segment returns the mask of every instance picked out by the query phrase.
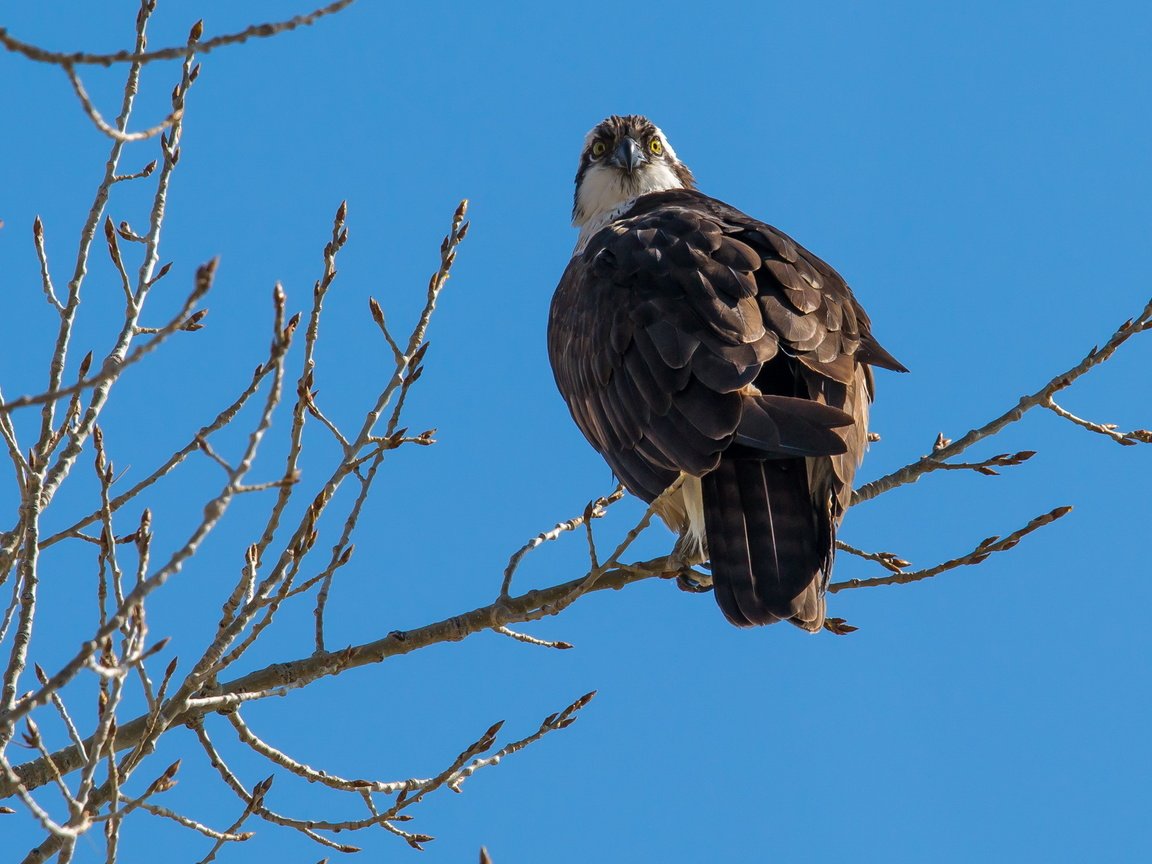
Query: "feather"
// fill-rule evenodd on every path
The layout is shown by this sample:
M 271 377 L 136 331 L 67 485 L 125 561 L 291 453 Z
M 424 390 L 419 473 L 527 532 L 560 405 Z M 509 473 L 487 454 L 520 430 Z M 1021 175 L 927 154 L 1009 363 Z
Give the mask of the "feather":
M 713 469 L 726 442 L 718 442 L 695 428 L 674 405 L 666 416 L 653 416 L 645 438 L 675 466 L 684 472 L 698 476 Z
M 726 445 L 731 439 L 740 422 L 742 413 L 741 397 L 735 393 L 717 393 L 694 379 L 678 396 L 675 402 L 675 410 L 681 415 L 697 430 L 714 442 L 722 442 Z
M 705 523 L 713 577 L 714 595 L 725 617 L 735 626 L 749 626 L 761 622 L 750 619 L 743 610 L 752 610 L 758 605 L 750 576 L 750 563 L 747 548 L 747 530 L 739 493 L 734 460 L 722 460 L 718 468 L 702 479 Z
M 662 360 L 670 367 L 676 369 L 684 367 L 691 359 L 700 342 L 697 338 L 677 327 L 670 320 L 657 320 L 645 327 L 647 334 L 656 348 Z
M 749 224 L 741 238 L 754 247 L 766 249 L 771 256 L 790 263 L 798 260 L 799 254 L 797 246 L 789 237 L 771 227 L 748 220 Z
M 861 342 L 857 353 L 859 362 L 899 372 L 907 372 L 907 369 L 868 334 Z
M 626 350 L 632 339 L 634 326 L 626 308 L 618 307 L 613 314 L 609 331 L 609 344 L 614 352 L 621 354 Z
M 824 555 L 817 545 L 817 516 L 812 507 L 803 460 L 785 460 L 774 462 L 723 458 L 715 470 L 702 479 L 705 522 L 711 556 L 714 590 L 721 609 L 730 622 L 740 627 L 798 618 L 796 623 L 808 630 L 819 630 L 823 623 L 823 575 Z
M 715 393 L 731 393 L 752 383 L 761 371 L 761 364 L 755 361 L 742 365 L 732 362 L 726 357 L 719 355 L 710 349 L 702 348 L 694 356 L 691 369 L 695 379 Z
M 844 384 L 850 383 L 854 378 L 857 364 L 851 353 L 844 351 L 842 343 L 829 359 L 822 358 L 818 350 L 817 355 L 807 354 L 798 355 L 797 360 L 822 379 L 835 381 Z
M 611 466 L 618 479 L 634 494 L 649 503 L 655 499 L 678 477 L 680 472 L 673 468 L 661 467 L 639 448 L 631 451 L 622 451 Z
M 635 332 L 633 344 L 635 349 L 644 360 L 657 386 L 666 393 L 671 394 L 677 393 L 685 387 L 690 377 L 690 369 L 686 366 L 678 369 L 667 365 L 662 359 L 646 330 Z
M 742 272 L 750 272 L 759 268 L 762 262 L 762 256 L 753 248 L 735 237 L 725 236 L 711 257 L 720 264 Z
M 768 295 L 759 297 L 759 303 L 768 322 L 784 341 L 793 345 L 813 339 L 821 326 L 814 316 L 799 314 L 786 306 L 775 296 Z
M 824 305 L 824 327 L 831 332 L 840 331 L 844 315 L 844 309 L 842 304 L 836 303 L 829 303 Z
M 638 392 L 653 413 L 659 415 L 666 414 L 672 403 L 673 393 L 660 386 L 657 382 L 644 358 L 638 350 L 631 350 L 624 357 L 624 373 L 629 375 Z
M 742 416 L 736 430 L 735 441 L 761 452 L 762 458 L 770 457 L 827 456 L 845 452 L 847 448 L 843 437 L 834 430 L 852 424 L 853 418 L 842 410 L 810 400 L 783 396 L 764 395 L 744 398 Z
M 715 260 L 701 251 L 697 251 L 695 256 L 697 269 L 715 292 L 723 295 L 723 299 L 730 302 L 755 296 L 755 285 L 753 281 L 750 290 L 746 287 L 746 283 L 739 278 L 732 267 Z
M 631 492 L 651 502 L 683 472 L 700 478 L 706 551 L 711 558 L 717 602 L 730 621 L 743 626 L 787 619 L 808 630 L 820 629 L 836 528 L 850 498 L 852 479 L 866 444 L 868 406 L 873 388 L 869 364 L 900 370 L 904 368 L 872 337 L 870 320 L 836 271 L 779 231 L 689 187 L 642 194 L 585 233 L 556 290 L 549 315 L 548 350 L 558 386 L 578 426 Z M 685 504 L 671 520 L 686 531 Z M 626 126 L 635 118 L 615 118 Z
M 616 427 L 618 436 L 625 449 L 633 449 L 650 421 L 650 413 L 644 401 L 640 396 L 632 379 L 627 374 L 615 374 L 607 394 L 616 413 L 620 418 L 620 424 Z

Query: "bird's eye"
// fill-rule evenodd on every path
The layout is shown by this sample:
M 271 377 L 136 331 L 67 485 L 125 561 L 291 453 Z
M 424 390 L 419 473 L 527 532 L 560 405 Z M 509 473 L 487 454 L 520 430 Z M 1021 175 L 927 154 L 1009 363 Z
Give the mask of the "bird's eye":
M 653 138 L 649 143 L 649 149 L 652 154 L 656 156 L 662 156 L 663 148 L 662 142 L 657 138 Z
M 598 140 L 592 143 L 591 154 L 593 158 L 599 158 L 603 156 L 607 149 L 605 142 L 601 140 Z

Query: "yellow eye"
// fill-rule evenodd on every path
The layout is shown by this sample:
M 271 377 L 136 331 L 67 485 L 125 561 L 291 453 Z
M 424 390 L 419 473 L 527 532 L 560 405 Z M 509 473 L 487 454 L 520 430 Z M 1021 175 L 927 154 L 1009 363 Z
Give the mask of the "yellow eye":
M 661 142 L 658 138 L 653 138 L 649 143 L 649 149 L 652 154 L 659 157 L 663 151 L 663 146 Z
M 599 158 L 603 156 L 607 149 L 607 145 L 601 140 L 597 140 L 592 145 L 591 152 L 592 158 Z

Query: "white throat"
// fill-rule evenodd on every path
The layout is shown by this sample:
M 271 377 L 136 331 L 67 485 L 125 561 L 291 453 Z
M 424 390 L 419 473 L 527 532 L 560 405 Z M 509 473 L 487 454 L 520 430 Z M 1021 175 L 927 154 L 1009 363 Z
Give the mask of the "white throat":
M 650 163 L 632 175 L 626 175 L 615 169 L 603 164 L 591 164 L 583 175 L 577 194 L 573 224 L 581 228 L 574 253 L 579 253 L 593 234 L 615 219 L 632 206 L 636 199 L 642 195 L 671 189 L 684 188 L 684 184 L 667 163 L 662 161 L 654 164 Z

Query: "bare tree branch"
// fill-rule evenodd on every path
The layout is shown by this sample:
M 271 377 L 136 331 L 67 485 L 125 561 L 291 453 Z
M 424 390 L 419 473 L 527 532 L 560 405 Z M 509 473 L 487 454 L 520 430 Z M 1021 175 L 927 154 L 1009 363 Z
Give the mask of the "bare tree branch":
M 852 503 L 856 504 L 870 500 L 896 487 L 913 483 L 926 474 L 944 467 L 945 460 L 955 457 L 974 444 L 999 432 L 1009 425 L 1018 421 L 1030 410 L 1038 406 L 1046 406 L 1055 393 L 1068 387 L 1083 375 L 1105 362 L 1132 337 L 1152 328 L 1152 299 L 1137 316 L 1124 322 L 1112 335 L 1101 350 L 1094 346 L 1077 365 L 1051 379 L 1044 387 L 1028 396 L 1021 397 L 1016 406 L 978 428 L 971 430 L 959 439 L 935 450 L 931 456 L 925 456 L 887 475 L 858 488 L 853 495 Z
M 123 51 L 106 54 L 79 52 L 64 53 L 50 51 L 16 39 L 9 34 L 7 28 L 0 28 L 0 45 L 33 61 L 63 66 L 86 65 L 110 66 L 121 63 L 130 63 L 141 65 L 159 60 L 183 59 L 189 55 L 190 49 L 184 46 L 145 51 L 139 44 L 134 51 Z M 310 25 L 321 18 L 342 11 L 356 0 L 338 0 L 311 12 L 282 21 L 253 25 L 235 33 L 226 34 L 198 42 L 194 48 L 197 53 L 205 55 L 220 47 L 243 43 L 250 39 L 271 37 Z M 198 22 L 193 31 L 198 40 L 202 33 L 202 22 Z
M 1023 537 L 1065 516 L 1072 510 L 1072 506 L 1062 506 L 1039 516 L 1033 519 L 1023 527 L 1002 538 L 994 536 L 985 539 L 975 546 L 972 551 L 964 555 L 923 570 L 908 572 L 899 571 L 888 576 L 865 579 L 854 579 L 836 583 L 829 586 L 828 591 L 832 594 L 842 590 L 886 585 L 905 584 L 930 578 L 939 574 L 959 567 L 980 564 L 991 555 L 1015 547 Z
M 61 64 L 68 77 L 85 113 L 100 132 L 118 142 L 125 143 L 141 141 L 154 137 L 169 128 L 182 117 L 183 110 L 179 109 L 174 111 L 158 124 L 148 129 L 133 133 L 123 132 L 110 126 L 93 104 L 72 64 L 68 62 Z M 117 181 L 122 178 L 113 178 Z
M 128 366 L 164 359 L 156 351 L 173 333 L 200 331 L 206 310 L 198 306 L 216 274 L 216 260 L 201 267 L 181 309 L 162 326 L 150 326 L 152 289 L 172 271 L 159 257 L 171 185 L 181 154 L 188 93 L 200 70 L 195 60 L 216 48 L 288 32 L 347 8 L 353 0 L 330 3 L 309 13 L 204 40 L 198 21 L 184 45 L 148 51 L 146 33 L 156 0 L 140 0 L 133 49 L 109 54 L 55 52 L 22 42 L 0 28 L 0 45 L 33 61 L 58 65 L 67 76 L 88 119 L 112 141 L 79 237 L 71 278 L 58 294 L 40 218 L 32 226 L 41 293 L 53 311 L 56 332 L 43 389 L 10 401 L 0 396 L 0 433 L 12 467 L 14 511 L 0 535 L 0 585 L 12 579 L 10 602 L 0 619 L 0 797 L 9 797 L 44 839 L 24 860 L 69 862 L 85 832 L 102 827 L 106 861 L 118 860 L 123 832 L 146 813 L 178 824 L 211 842 L 205 863 L 229 844 L 249 840 L 253 819 L 294 831 L 329 850 L 357 851 L 336 833 L 381 828 L 418 850 L 433 838 L 405 826 L 417 806 L 438 790 L 460 791 L 467 778 L 572 723 L 593 693 L 546 717 L 531 733 L 500 744 L 501 723 L 493 725 L 430 776 L 368 780 L 334 774 L 272 744 L 274 729 L 256 733 L 249 705 L 354 669 L 487 631 L 529 646 L 565 650 L 571 643 L 526 634 L 517 625 L 559 614 L 582 596 L 658 577 L 705 591 L 710 577 L 687 569 L 675 552 L 645 562 L 624 560 L 656 512 L 654 503 L 630 530 L 599 521 L 624 494 L 623 488 L 589 502 L 581 514 L 536 535 L 510 557 L 496 599 L 486 605 L 409 630 L 378 631 L 376 639 L 333 650 L 329 603 L 345 586 L 362 512 L 382 480 L 388 455 L 405 445 L 431 446 L 436 429 L 412 425 L 409 405 L 429 358 L 428 331 L 468 229 L 466 200 L 455 210 L 416 319 L 405 333 L 373 298 L 367 309 L 382 335 L 381 370 L 353 377 L 322 365 L 320 340 L 331 338 L 324 314 L 349 236 L 345 202 L 336 209 L 309 304 L 292 316 L 280 284 L 274 287 L 270 346 L 237 397 L 149 474 L 121 494 L 111 454 L 122 464 L 132 452 L 113 436 L 113 418 L 100 419 Z M 967 448 L 1002 431 L 1037 406 L 1122 445 L 1152 442 L 1152 432 L 1082 419 L 1058 405 L 1053 396 L 1107 360 L 1133 336 L 1152 328 L 1151 301 L 1137 318 L 1120 326 L 1105 345 L 1010 409 L 952 443 L 941 435 L 929 454 L 859 489 L 854 501 L 865 501 L 940 469 L 993 475 L 1029 460 L 1031 449 L 959 462 Z M 50 672 L 39 667 L 46 620 L 40 596 L 44 551 L 69 539 L 85 561 L 95 613 Z M 179 765 L 145 767 L 169 731 L 190 726 L 220 785 L 237 798 L 239 815 L 223 831 L 156 801 L 174 785 Z M 189 653 L 154 667 L 169 641 L 148 632 L 163 587 L 195 560 L 216 610 Z M 1061 506 L 1003 537 L 989 537 L 958 557 L 919 571 L 893 552 L 868 552 L 840 541 L 837 548 L 883 567 L 880 576 L 834 583 L 830 592 L 918 581 L 984 561 L 1070 512 Z M 73 339 L 89 321 L 79 317 L 95 239 L 102 226 L 110 262 L 113 314 L 103 357 L 70 361 Z M 585 574 L 512 596 L 512 581 L 528 552 L 581 533 L 589 564 Z M 129 131 L 143 65 L 168 59 L 180 62 L 168 116 L 148 130 Z M 218 484 L 192 499 L 203 507 L 183 524 L 167 524 L 154 548 L 152 516 L 162 481 L 184 482 L 195 471 Z M 314 784 L 316 795 L 354 804 L 354 817 L 283 813 L 273 807 L 273 779 Z M 83 86 L 79 68 L 128 63 L 118 117 L 106 121 Z M 245 501 L 261 509 L 234 547 L 210 561 L 201 552 L 238 497 L 266 491 Z M 371 379 L 350 422 L 319 389 L 325 374 L 347 386 Z M 151 197 L 147 224 L 117 220 L 115 206 L 130 193 Z M 273 645 L 267 635 L 285 629 L 285 606 L 314 624 L 302 638 Z M 124 147 L 160 148 L 156 158 L 136 173 L 119 173 Z M 238 771 L 253 755 L 274 773 L 256 783 Z M 87 448 L 96 477 L 73 470 Z M 9 761 L 18 743 L 33 751 L 23 765 Z M 831 617 L 826 628 L 841 635 L 855 628 Z M 283 448 L 269 468 L 266 441 Z M 62 723 L 58 741 L 40 733 Z M 89 691 L 97 694 L 95 710 L 85 714 Z M 27 667 L 35 669 L 35 688 L 28 692 Z M 141 793 L 138 770 L 153 779 Z M 40 405 L 38 416 L 16 410 Z

